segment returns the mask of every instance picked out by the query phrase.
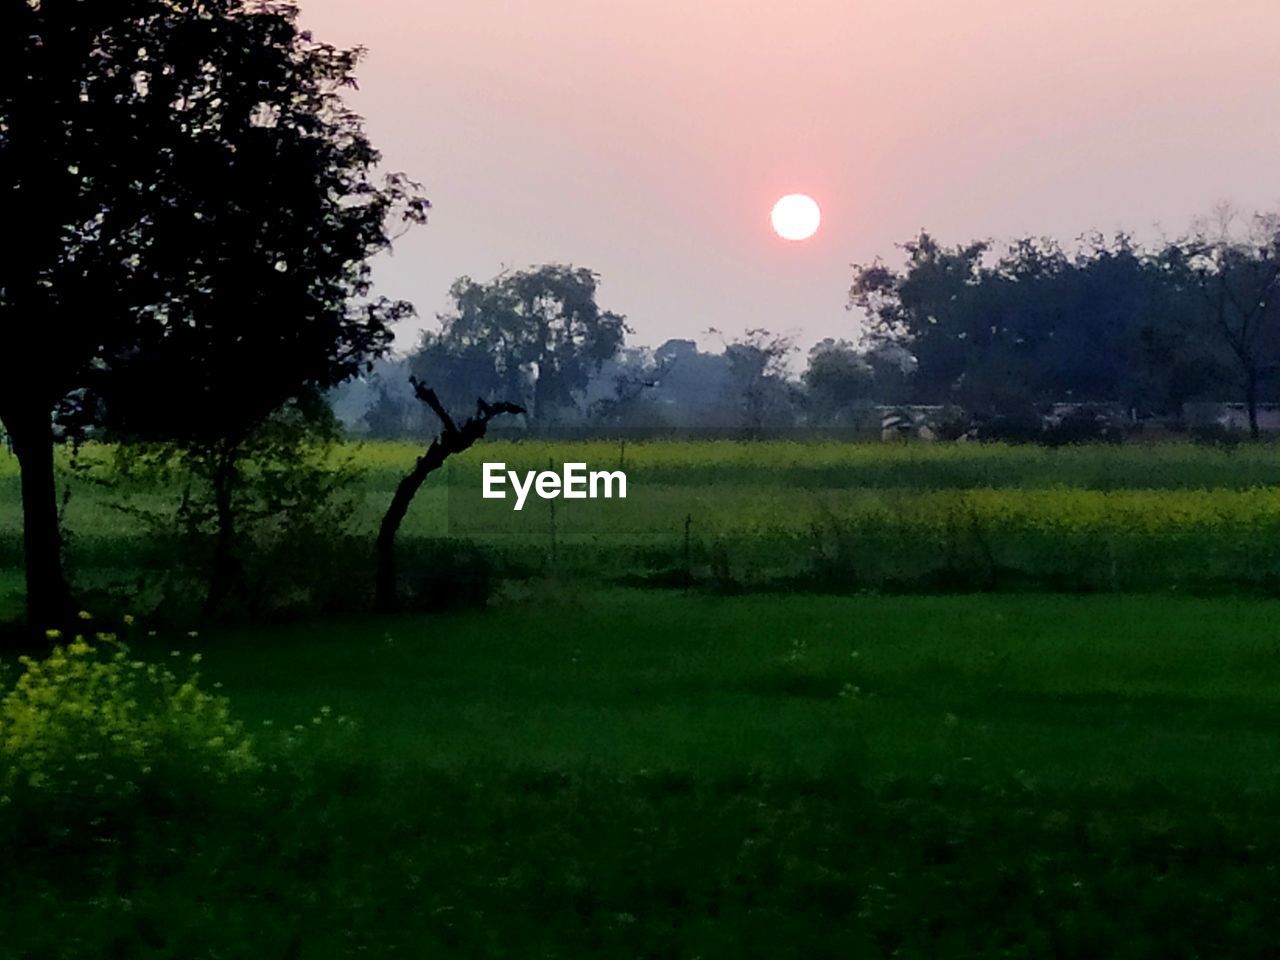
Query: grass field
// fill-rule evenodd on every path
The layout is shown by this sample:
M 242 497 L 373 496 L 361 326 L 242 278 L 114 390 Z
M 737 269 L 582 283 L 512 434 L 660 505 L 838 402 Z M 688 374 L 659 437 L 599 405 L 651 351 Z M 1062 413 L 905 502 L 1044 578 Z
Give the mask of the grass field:
M 341 605 L 273 626 L 244 622 L 190 636 L 134 607 L 139 623 L 114 626 L 144 662 L 189 662 L 191 655 L 255 736 L 266 765 L 235 780 L 190 775 L 155 783 L 121 806 L 86 783 L 45 803 L 22 794 L 0 809 L 0 957 L 603 957 L 652 958 L 1269 957 L 1280 940 L 1280 829 L 1273 814 L 1280 795 L 1280 599 L 1270 599 L 1280 567 L 1280 460 L 1274 447 L 1028 448 L 696 443 L 538 445 L 491 442 L 425 488 L 403 531 L 407 581 L 442 537 L 469 544 L 491 563 L 496 581 L 486 609 L 380 618 Z M 79 480 L 67 505 L 71 555 L 80 584 L 156 577 L 176 548 L 110 505 L 121 495 Z M 550 458 L 627 469 L 628 501 L 485 513 L 474 500 L 481 460 L 542 469 Z M 343 547 L 365 542 L 413 447 L 360 447 L 359 505 Z M 0 457 L 0 590 L 20 598 L 15 475 Z M 334 568 L 354 594 L 366 588 L 363 552 Z M 174 491 L 136 488 L 128 497 L 162 507 Z M 313 722 L 339 715 L 358 723 L 331 736 Z M 272 746 L 298 726 L 303 748 Z
M 1280 891 L 1280 832 L 1272 815 L 1280 790 L 1280 750 L 1272 730 L 1280 696 L 1280 604 L 1259 600 L 1128 597 L 714 598 L 635 591 L 571 592 L 474 613 L 249 630 L 178 641 L 142 639 L 140 652 L 163 659 L 171 645 L 205 651 L 207 679 L 219 681 L 250 725 L 306 723 L 322 706 L 358 718 L 361 727 L 301 779 L 268 778 L 254 791 L 158 803 L 137 822 L 114 823 L 106 842 L 16 835 L 3 876 L 0 954 L 8 956 L 246 956 L 673 957 L 1266 956 L 1280 930 L 1271 906 Z
M 847 594 L 863 590 L 930 592 L 961 590 L 1156 591 L 1280 593 L 1280 451 L 1273 445 L 1038 448 L 995 445 L 680 442 L 491 442 L 469 452 L 423 488 L 401 531 L 408 583 L 439 562 L 433 552 L 439 541 L 471 545 L 503 576 L 557 575 L 599 583 L 700 584 L 718 589 L 805 589 Z M 88 586 L 130 585 L 170 569 L 175 551 L 185 551 L 119 507 L 173 510 L 179 495 L 174 487 L 101 487 L 108 450 L 89 448 L 80 457 L 91 468 L 69 479 L 66 518 L 73 571 Z M 331 559 L 309 549 L 305 563 L 331 577 L 313 592 L 357 601 L 369 593 L 368 544 L 396 483 L 421 450 L 408 444 L 382 443 L 339 450 L 359 471 L 350 537 Z M 572 461 L 627 472 L 627 500 L 532 501 L 518 514 L 508 501 L 481 500 L 480 464 L 498 460 L 519 471 Z M 11 572 L 20 566 L 16 471 L 12 459 L 0 456 L 0 572 L 0 613 L 15 611 L 20 584 Z

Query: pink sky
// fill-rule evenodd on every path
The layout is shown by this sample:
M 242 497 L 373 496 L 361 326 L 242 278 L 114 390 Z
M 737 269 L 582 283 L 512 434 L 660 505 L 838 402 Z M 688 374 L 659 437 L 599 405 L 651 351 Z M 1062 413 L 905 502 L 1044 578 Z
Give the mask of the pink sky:
M 797 334 L 803 347 L 824 336 L 857 336 L 857 319 L 843 309 L 852 263 L 895 254 L 894 245 L 925 227 L 946 241 L 1036 233 L 1068 239 L 1092 228 L 1175 233 L 1220 202 L 1274 210 L 1280 201 L 1280 0 L 475 0 L 301 0 L 304 22 L 321 40 L 369 48 L 355 101 L 388 165 L 423 181 L 435 206 L 430 225 L 405 237 L 378 270 L 379 291 L 416 302 L 422 324 L 433 324 L 454 278 L 557 260 L 587 266 L 602 274 L 601 305 L 628 314 L 639 342 L 653 344 L 716 326 L 734 334 L 754 325 Z M 772 235 L 767 217 L 774 199 L 789 191 L 812 194 L 823 207 L 824 227 L 811 241 L 791 245 Z M 406 326 L 400 347 L 417 339 Z

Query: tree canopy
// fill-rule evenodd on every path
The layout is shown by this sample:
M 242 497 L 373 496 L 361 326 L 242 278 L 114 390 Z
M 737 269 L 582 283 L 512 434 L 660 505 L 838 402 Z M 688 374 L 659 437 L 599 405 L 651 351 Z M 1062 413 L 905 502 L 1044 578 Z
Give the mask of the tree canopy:
M 290 399 L 341 382 L 388 345 L 390 325 L 409 305 L 370 298 L 369 258 L 390 243 L 394 220 L 420 222 L 429 206 L 405 177 L 377 178 L 378 155 L 344 100 L 359 54 L 319 43 L 298 27 L 296 6 L 286 3 L 44 0 L 4 5 L 0 18 L 0 182 L 11 199 L 20 241 L 0 264 L 0 341 L 7 370 L 0 380 L 0 413 L 22 462 L 29 613 L 34 620 L 52 620 L 66 601 L 53 490 L 50 416 L 66 398 L 92 396 L 95 411 L 129 434 L 206 443 L 242 436 Z
M 414 360 L 415 374 L 424 381 L 445 386 L 439 391 L 446 401 L 461 402 L 464 393 L 528 404 L 532 420 L 542 423 L 554 418 L 557 409 L 572 402 L 604 362 L 619 354 L 628 328 L 624 316 L 601 308 L 597 302 L 599 276 L 588 268 L 551 264 L 502 275 L 485 284 L 463 276 L 452 286 L 453 311 L 441 317 L 442 331 L 426 335 Z

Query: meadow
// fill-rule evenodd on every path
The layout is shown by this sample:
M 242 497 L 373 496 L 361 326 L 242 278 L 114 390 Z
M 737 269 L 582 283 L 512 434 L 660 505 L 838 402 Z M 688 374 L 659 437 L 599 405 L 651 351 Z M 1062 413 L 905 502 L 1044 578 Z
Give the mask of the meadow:
M 0 807 L 0 957 L 1049 957 L 1265 957 L 1275 948 L 1280 887 L 1280 751 L 1273 730 L 1280 692 L 1278 451 L 1269 446 L 1042 448 L 811 443 L 522 443 L 493 440 L 426 485 L 401 534 L 410 585 L 444 560 L 481 564 L 491 582 L 472 608 L 379 617 L 362 608 L 367 542 L 394 484 L 418 450 L 405 444 L 372 444 L 345 451 L 361 467 L 351 527 L 315 565 L 346 578 L 349 605 L 306 595 L 277 622 L 241 621 L 192 631 L 168 608 L 145 609 L 129 584 L 158 577 L 176 548 L 111 503 L 122 496 L 163 509 L 175 492 L 164 487 L 111 490 L 82 475 L 66 500 L 72 565 L 81 583 L 110 585 L 84 635 L 106 651 L 124 640 L 137 661 L 192 669 L 241 727 L 175 684 L 171 706 L 195 732 L 196 763 L 168 767 L 147 756 L 110 768 L 69 739 L 51 791 L 15 789 Z M 543 469 L 551 458 L 627 470 L 629 499 L 494 510 L 476 499 L 481 461 Z M 11 597 L 18 588 L 14 475 L 0 456 L 0 535 Z M 247 736 L 258 759 L 251 768 L 208 769 Z
M 1056 591 L 1170 591 L 1272 595 L 1280 586 L 1280 452 L 1274 445 L 1206 446 L 1183 444 L 1046 448 L 986 445 L 691 441 L 526 442 L 494 440 L 464 454 L 422 488 L 399 538 L 410 592 L 419 576 L 435 576 L 462 547 L 498 581 L 549 576 L 601 584 L 698 586 L 725 591 L 802 589 L 821 592 Z M 159 605 L 158 579 L 186 549 L 163 525 L 140 523 L 139 509 L 163 516 L 177 505 L 179 493 L 173 486 L 108 485 L 110 450 L 88 447 L 65 485 L 70 561 L 83 586 L 132 594 L 140 578 L 153 588 L 133 605 Z M 371 591 L 370 541 L 396 484 L 422 449 L 405 443 L 372 443 L 339 448 L 333 458 L 355 469 L 350 522 L 342 529 L 326 530 L 303 552 L 304 574 L 290 603 L 302 611 L 319 602 L 356 609 Z M 481 465 L 486 460 L 524 471 L 577 460 L 597 469 L 625 469 L 630 484 L 627 500 L 532 501 L 518 514 L 509 502 L 480 499 Z M 15 614 L 21 588 L 17 478 L 13 459 L 0 455 L 0 613 Z
M 95 801 L 92 790 L 33 808 L 20 799 L 1 814 L 0 955 L 16 957 L 876 957 L 1266 957 L 1278 936 L 1280 754 L 1273 732 L 1280 676 L 1275 601 L 1117 596 L 826 597 L 703 597 L 614 590 L 581 592 L 428 618 L 412 616 L 138 639 L 134 654 L 156 660 L 203 651 L 206 683 L 218 683 L 264 747 L 273 731 L 351 715 L 359 726 L 239 778 L 168 777 L 125 805 Z

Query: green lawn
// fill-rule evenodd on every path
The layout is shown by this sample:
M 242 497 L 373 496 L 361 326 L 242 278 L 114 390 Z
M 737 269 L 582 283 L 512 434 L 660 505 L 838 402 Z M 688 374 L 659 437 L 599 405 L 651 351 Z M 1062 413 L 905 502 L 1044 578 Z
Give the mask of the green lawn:
M 682 958 L 1180 958 L 1272 956 L 1280 935 L 1280 738 L 1280 600 L 1266 598 L 1280 574 L 1280 461 L 1272 447 L 1059 450 L 814 444 L 491 444 L 427 485 L 402 531 L 404 585 L 442 563 L 433 537 L 446 533 L 489 563 L 495 594 L 487 609 L 385 618 L 361 615 L 371 526 L 414 450 L 401 444 L 366 446 L 354 529 L 301 555 L 300 620 L 281 626 L 246 620 L 192 637 L 146 617 L 179 546 L 112 507 L 118 494 L 75 482 L 66 515 L 76 585 L 104 624 L 127 609 L 144 619 L 126 632 L 138 657 L 169 662 L 201 652 L 203 676 L 260 735 L 269 766 L 243 780 L 160 780 L 117 809 L 75 789 L 48 807 L 0 800 L 0 958 Z M 626 460 L 635 498 L 551 517 L 547 505 L 497 525 L 460 507 L 484 458 L 542 467 L 547 459 Z M 22 591 L 15 476 L 0 457 L 0 622 L 17 618 Z M 281 754 L 268 744 L 325 711 L 357 720 L 357 732 Z M 690 574 L 698 589 L 635 589 L 619 583 L 681 583 Z M 152 507 L 171 503 L 173 490 L 133 490 Z M 865 591 L 895 581 L 919 595 Z M 994 591 L 923 596 L 937 587 Z M 1048 584 L 1093 594 L 1036 592 Z
M 1280 452 L 1273 443 L 1216 449 L 1185 444 L 1048 449 L 997 445 L 656 441 L 642 443 L 492 440 L 457 458 L 422 488 L 400 531 L 403 579 L 408 590 L 440 561 L 433 553 L 442 538 L 477 552 L 498 575 L 535 576 L 553 569 L 563 577 L 600 584 L 696 581 L 718 589 L 809 589 L 846 594 L 868 589 L 925 593 L 941 590 L 1160 591 L 1174 587 L 1203 593 L 1280 595 Z M 78 458 L 88 472 L 63 471 L 68 565 L 93 604 L 130 603 L 135 613 L 160 608 L 177 617 L 199 607 L 199 587 L 192 578 L 169 583 L 177 558 L 200 555 L 200 545 L 175 539 L 172 525 L 142 523 L 138 510 L 162 517 L 179 503 L 180 484 L 105 486 L 111 450 L 90 444 Z M 290 569 L 276 596 L 259 600 L 257 610 L 367 609 L 371 586 L 371 542 L 397 482 L 422 450 L 403 442 L 342 446 L 334 457 L 350 459 L 359 475 L 350 493 L 355 510 L 345 530 L 326 526 L 302 545 L 284 545 L 271 570 Z M 481 499 L 481 464 L 490 460 L 524 471 L 569 461 L 628 472 L 627 500 L 531 501 L 517 514 L 510 501 Z M 0 621 L 20 607 L 21 523 L 15 462 L 0 454 Z
M 324 705 L 359 720 L 360 731 L 302 772 L 268 776 L 256 790 L 154 800 L 100 834 L 7 833 L 11 856 L 0 874 L 0 956 L 9 957 L 832 957 L 1263 957 L 1277 942 L 1280 850 L 1280 743 L 1273 732 L 1280 699 L 1280 602 L 1135 596 L 779 597 L 716 598 L 667 592 L 581 591 L 548 584 L 486 612 L 316 624 L 141 643 L 151 657 L 203 649 L 205 674 L 253 725 L 305 723 Z
M 757 768 L 819 773 L 852 765 L 867 779 L 942 776 L 977 782 L 1015 776 L 1055 786 L 1094 782 L 1128 784 L 1151 777 L 1193 791 L 1280 790 L 1280 745 L 1273 732 L 1280 706 L 1280 602 L 1159 596 L 775 597 L 720 598 L 639 591 L 574 592 L 547 586 L 552 599 L 515 600 L 490 612 L 250 630 L 206 638 L 208 676 L 223 681 L 239 709 L 254 719 L 304 720 L 323 704 L 363 722 L 369 755 L 388 765 L 527 767 L 631 773 L 666 769 L 711 776 Z

